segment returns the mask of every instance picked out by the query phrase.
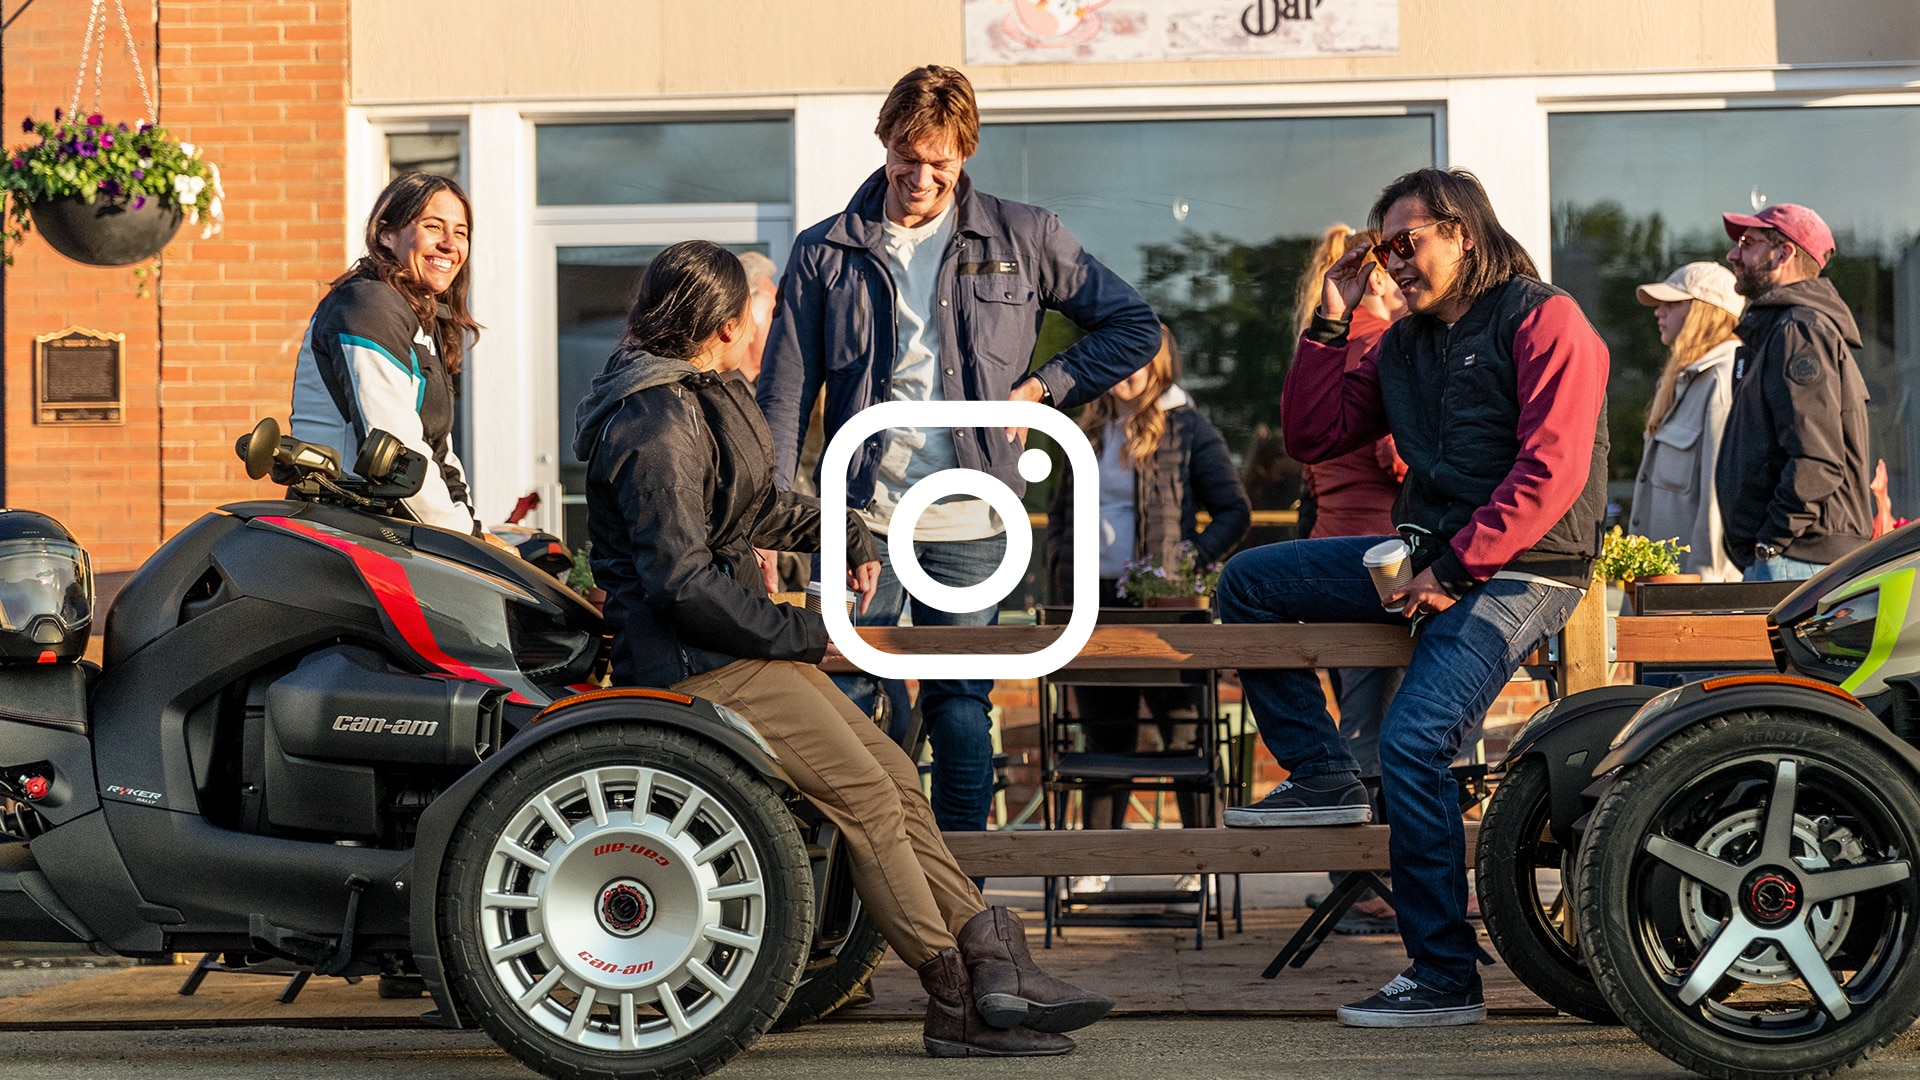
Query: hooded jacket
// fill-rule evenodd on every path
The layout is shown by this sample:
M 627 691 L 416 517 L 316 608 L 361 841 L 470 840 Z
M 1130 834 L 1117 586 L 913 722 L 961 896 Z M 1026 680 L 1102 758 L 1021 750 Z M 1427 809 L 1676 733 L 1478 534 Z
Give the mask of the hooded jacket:
M 1851 351 L 1862 344 L 1856 321 L 1830 280 L 1815 278 L 1779 287 L 1750 301 L 1736 331 L 1744 346 L 1735 362 L 1733 401 L 1716 469 L 1725 551 L 1743 571 L 1754 563 L 1756 543 L 1775 545 L 1788 557 L 1818 564 L 1831 563 L 1871 539 L 1872 527 L 1866 386 Z
M 939 257 L 937 322 L 943 400 L 1003 401 L 1026 378 L 1045 310 L 1058 310 L 1087 335 L 1032 372 L 1061 410 L 1090 401 L 1152 359 L 1160 344 L 1159 320 L 1131 286 L 1086 252 L 1050 211 L 978 192 L 963 172 L 955 196 L 953 238 Z M 829 441 L 851 417 L 869 405 L 890 400 L 896 352 L 896 289 L 884 247 L 884 170 L 870 175 L 843 212 L 809 228 L 797 237 L 780 288 L 756 393 L 774 435 L 776 480 L 783 489 L 792 487 L 815 399 L 825 390 L 824 431 Z M 959 467 L 987 472 L 1019 494 L 1026 487 L 1016 468 L 1023 447 L 993 433 L 957 429 L 953 439 Z M 885 433 L 875 433 L 851 457 L 847 497 L 850 505 L 863 509 L 871 499 Z
M 575 456 L 587 463 L 588 528 L 595 581 L 608 593 L 603 613 L 613 640 L 613 673 L 616 684 L 664 687 L 743 658 L 819 662 L 829 641 L 819 614 L 770 600 L 752 549 L 811 550 L 818 547 L 820 515 L 817 499 L 774 489 L 771 435 L 744 380 L 700 371 L 688 363 L 625 348 L 615 353 L 576 411 Z M 855 565 L 878 558 L 877 547 L 860 519 L 848 513 L 848 563 Z

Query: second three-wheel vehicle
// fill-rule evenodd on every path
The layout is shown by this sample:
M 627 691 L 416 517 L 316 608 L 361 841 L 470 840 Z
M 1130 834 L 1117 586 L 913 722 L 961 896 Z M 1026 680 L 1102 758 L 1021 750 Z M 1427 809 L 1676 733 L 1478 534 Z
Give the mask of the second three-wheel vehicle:
M 1861 1061 L 1908 1029 L 1920 1012 L 1920 604 L 1913 588 L 1920 569 L 1920 530 L 1908 526 L 1829 566 L 1773 609 L 1767 621 L 1778 672 L 1726 674 L 1661 692 L 1648 687 L 1609 687 L 1563 699 L 1536 714 L 1516 740 L 1480 832 L 1477 882 L 1489 934 L 1514 972 L 1546 1000 L 1571 1014 L 1600 1022 L 1623 1022 L 1650 1045 L 1683 1066 L 1729 1080 L 1823 1076 Z
M 203 517 L 164 545 L 123 587 L 106 619 L 103 664 L 81 662 L 92 624 L 92 579 L 85 552 L 50 518 L 24 511 L 0 511 L 0 939 L 84 943 L 128 957 L 211 951 L 289 961 L 326 975 L 419 975 L 440 1025 L 483 1028 L 526 1065 L 556 1077 L 691 1077 L 712 1071 L 777 1022 L 803 1023 L 844 1002 L 878 959 L 877 941 L 853 898 L 831 830 L 799 799 L 764 742 L 737 716 L 709 702 L 662 690 L 601 690 L 587 682 L 603 641 L 598 613 L 549 575 L 478 540 L 401 520 L 391 509 L 419 487 L 427 462 L 376 431 L 349 475 L 332 450 L 282 438 L 268 420 L 238 445 L 250 473 L 289 486 L 289 498 L 228 505 Z

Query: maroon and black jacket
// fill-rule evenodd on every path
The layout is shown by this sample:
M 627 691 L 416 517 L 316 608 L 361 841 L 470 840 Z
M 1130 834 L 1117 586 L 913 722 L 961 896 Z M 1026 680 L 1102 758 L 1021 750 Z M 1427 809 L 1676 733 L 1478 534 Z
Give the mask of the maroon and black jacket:
M 1395 523 L 1429 533 L 1438 543 L 1416 551 L 1416 562 L 1431 566 L 1440 585 L 1454 597 L 1506 569 L 1587 587 L 1606 503 L 1608 350 L 1571 297 L 1550 285 L 1519 275 L 1480 296 L 1452 327 L 1429 315 L 1412 315 L 1397 323 L 1348 371 L 1347 323 L 1317 318 L 1305 333 L 1283 391 L 1282 418 L 1288 453 L 1305 463 L 1324 461 L 1390 434 L 1409 469 L 1394 511 Z

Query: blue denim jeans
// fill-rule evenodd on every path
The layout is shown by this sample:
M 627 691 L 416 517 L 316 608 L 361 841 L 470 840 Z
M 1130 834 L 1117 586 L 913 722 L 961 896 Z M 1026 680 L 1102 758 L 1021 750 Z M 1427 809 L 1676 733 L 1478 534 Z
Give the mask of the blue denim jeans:
M 1412 659 L 1382 721 L 1379 747 L 1398 923 L 1416 981 L 1445 990 L 1464 990 L 1475 977 L 1476 933 L 1466 920 L 1467 871 L 1457 783 L 1449 770 L 1463 740 L 1528 654 L 1564 624 L 1582 595 L 1579 589 L 1497 578 L 1477 587 L 1444 611 L 1422 621 Z M 1286 542 L 1243 551 L 1226 564 L 1217 595 L 1225 623 L 1366 622 L 1406 625 L 1406 618 L 1384 609 L 1360 557 L 1385 537 L 1343 537 Z M 1347 742 L 1335 727 L 1314 671 L 1302 670 L 1241 670 L 1244 694 L 1267 748 L 1292 775 L 1307 777 L 1358 769 Z
M 1826 568 L 1826 564 L 1811 563 L 1781 555 L 1748 567 L 1743 574 L 1743 581 L 1751 582 L 1807 580 Z
M 994 779 L 990 720 L 992 680 L 923 680 L 920 685 L 919 704 L 932 748 L 931 801 L 937 823 L 943 831 L 984 831 L 991 810 Z M 877 535 L 882 565 L 878 588 L 867 613 L 854 617 L 856 626 L 895 626 L 909 603 L 914 626 L 976 626 L 997 624 L 998 607 L 958 614 L 934 608 L 908 595 L 894 573 L 886 537 Z M 914 544 L 920 565 L 936 582 L 956 586 L 976 585 L 997 570 L 1006 550 L 1005 534 L 976 540 Z M 859 707 L 871 714 L 878 681 L 868 676 L 835 676 L 835 681 Z M 896 718 L 906 716 L 904 684 L 884 679 L 884 688 L 894 702 Z

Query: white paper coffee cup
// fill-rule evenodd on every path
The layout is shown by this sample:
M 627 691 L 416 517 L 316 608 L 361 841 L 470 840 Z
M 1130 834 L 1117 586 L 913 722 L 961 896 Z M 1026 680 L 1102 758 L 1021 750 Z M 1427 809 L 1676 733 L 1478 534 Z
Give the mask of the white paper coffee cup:
M 822 611 L 823 599 L 823 590 L 820 582 L 810 582 L 806 587 L 806 609 L 818 613 Z M 842 589 L 846 597 L 846 605 L 848 613 L 852 614 L 858 601 L 858 594 Z
M 1409 548 L 1403 540 L 1396 538 L 1381 542 L 1366 551 L 1362 560 L 1372 579 L 1383 606 L 1391 610 L 1401 610 L 1398 606 L 1389 603 L 1388 598 L 1404 589 L 1411 581 L 1412 574 Z

